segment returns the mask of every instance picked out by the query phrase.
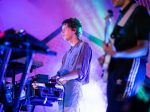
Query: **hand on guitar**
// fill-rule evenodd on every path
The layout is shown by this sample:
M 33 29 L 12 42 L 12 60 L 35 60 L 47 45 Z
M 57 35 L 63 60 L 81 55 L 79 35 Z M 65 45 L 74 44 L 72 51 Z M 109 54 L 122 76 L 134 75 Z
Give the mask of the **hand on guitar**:
M 116 51 L 114 45 L 113 46 L 114 41 L 112 39 L 109 44 L 103 43 L 103 48 L 105 52 L 105 55 L 104 55 L 99 58 L 98 57 L 99 62 L 102 67 L 102 77 L 104 81 L 107 81 L 108 75 L 108 67 L 111 59 L 111 55 L 112 56 L 116 54 Z
M 104 55 L 98 59 L 100 64 L 102 67 L 102 77 L 104 81 L 107 81 L 108 73 L 108 69 L 111 58 L 111 56 L 115 55 L 116 51 L 115 49 L 114 51 L 114 45 L 113 47 L 114 41 L 115 40 L 110 40 L 113 38 L 110 38 L 110 32 L 111 18 L 113 15 L 113 14 L 112 10 L 108 10 L 108 13 L 105 18 L 105 22 L 104 37 L 104 41 L 102 46 L 105 52 L 105 55 Z
M 100 56 L 98 59 L 98 63 L 99 61 L 100 66 L 104 66 L 103 65 L 105 61 L 105 55 Z
M 113 41 L 115 40 L 112 40 L 108 43 L 110 44 L 106 44 L 104 41 L 103 45 L 102 45 L 104 50 L 106 54 L 113 56 L 117 53 L 113 44 L 114 42 Z
M 104 55 L 98 58 L 99 63 L 102 68 L 102 75 L 101 76 L 104 81 L 107 81 L 108 73 L 108 71 L 107 71 L 110 58 L 110 57 L 107 56 L 109 55 Z

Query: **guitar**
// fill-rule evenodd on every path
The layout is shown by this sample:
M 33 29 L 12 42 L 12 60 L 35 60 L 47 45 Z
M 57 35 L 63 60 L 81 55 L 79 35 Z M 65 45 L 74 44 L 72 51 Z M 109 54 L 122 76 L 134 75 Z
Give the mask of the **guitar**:
M 104 42 L 108 45 L 110 43 L 110 39 L 109 30 L 111 22 L 111 18 L 113 15 L 113 14 L 112 10 L 108 10 L 108 13 L 106 17 L 105 18 L 105 22 L 104 37 Z M 104 59 L 102 60 L 104 60 L 102 64 L 102 72 L 103 70 L 102 76 L 105 82 L 106 80 L 107 82 L 108 74 L 108 67 L 111 60 L 111 55 L 109 55 L 105 53 L 104 55 Z M 112 45 L 114 42 L 115 41 L 111 39 Z

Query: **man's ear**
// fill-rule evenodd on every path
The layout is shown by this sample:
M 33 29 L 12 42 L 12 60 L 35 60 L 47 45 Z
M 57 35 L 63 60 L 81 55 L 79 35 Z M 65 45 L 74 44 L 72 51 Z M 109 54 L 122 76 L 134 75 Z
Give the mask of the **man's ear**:
M 76 29 L 74 28 L 72 28 L 72 32 L 73 30 L 76 34 Z

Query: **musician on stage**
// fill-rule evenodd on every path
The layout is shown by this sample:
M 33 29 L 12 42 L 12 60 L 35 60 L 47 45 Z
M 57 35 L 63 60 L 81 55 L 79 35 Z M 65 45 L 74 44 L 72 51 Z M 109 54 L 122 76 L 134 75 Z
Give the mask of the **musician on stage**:
M 71 18 L 64 20 L 62 23 L 62 35 L 64 39 L 65 40 L 69 43 L 71 47 L 70 48 L 65 54 L 63 57 L 62 62 L 61 68 L 60 69 L 57 73 L 57 75 L 52 78 L 56 78 L 61 84 L 63 84 L 65 91 L 64 101 L 64 111 L 61 110 L 62 108 L 61 106 L 63 105 L 61 102 L 59 105 L 60 107 L 60 112 L 79 112 L 78 106 L 81 95 L 81 86 L 84 84 L 88 83 L 89 81 L 90 64 L 92 56 L 92 51 L 90 46 L 85 42 L 80 39 L 80 37 L 82 33 L 82 26 L 79 20 L 75 18 Z
M 139 86 L 143 83 L 145 77 L 146 71 L 146 66 L 148 54 L 149 30 L 150 32 L 150 18 L 148 14 L 148 12 L 145 7 L 141 6 L 138 6 L 134 5 L 134 10 L 132 6 L 136 3 L 135 2 L 134 0 L 112 0 L 113 5 L 117 8 L 121 8 L 119 17 L 118 18 L 115 26 L 111 35 L 111 39 L 115 40 L 113 45 L 111 41 L 107 46 L 104 42 L 103 44 L 103 48 L 106 53 L 112 56 L 111 59 L 108 70 L 109 75 L 108 76 L 107 93 L 108 103 L 107 112 L 123 112 L 123 108 L 122 107 L 125 100 L 135 95 L 138 90 Z M 125 15 L 130 9 L 131 14 Z

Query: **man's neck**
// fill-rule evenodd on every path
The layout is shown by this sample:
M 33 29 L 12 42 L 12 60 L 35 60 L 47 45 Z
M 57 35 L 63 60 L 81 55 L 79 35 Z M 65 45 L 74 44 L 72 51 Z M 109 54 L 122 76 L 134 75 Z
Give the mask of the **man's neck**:
M 79 41 L 78 37 L 74 37 L 70 40 L 69 41 L 69 42 L 71 46 L 75 46 L 80 40 Z
M 125 9 L 125 8 L 131 1 L 130 0 L 126 0 L 122 6 L 121 5 L 121 10 Z

